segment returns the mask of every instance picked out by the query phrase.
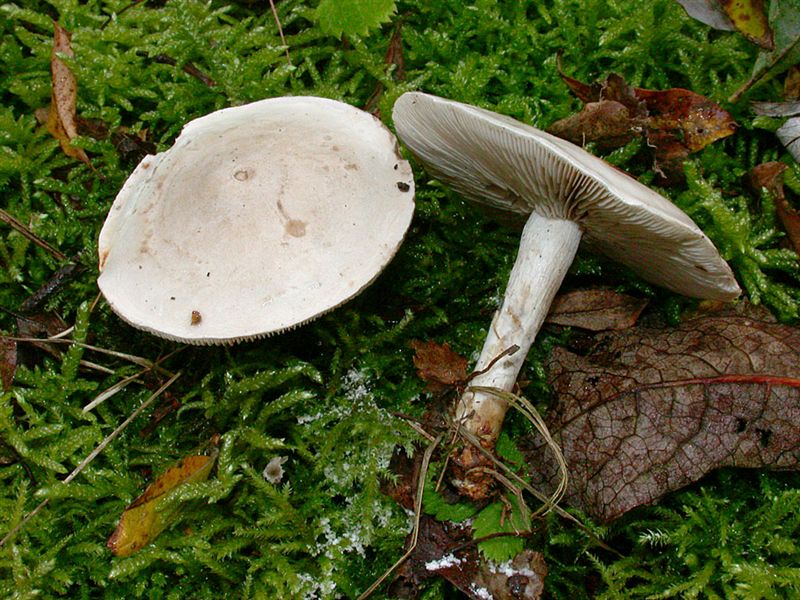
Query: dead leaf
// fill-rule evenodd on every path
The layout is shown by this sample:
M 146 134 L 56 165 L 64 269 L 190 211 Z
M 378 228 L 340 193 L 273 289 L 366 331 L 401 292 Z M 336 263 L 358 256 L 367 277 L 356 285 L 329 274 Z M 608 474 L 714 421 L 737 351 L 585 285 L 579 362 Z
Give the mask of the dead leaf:
M 4 336 L 0 336 L 0 379 L 4 391 L 8 391 L 12 387 L 16 371 L 17 363 L 17 342 Z
M 159 505 L 167 493 L 185 484 L 204 481 L 208 478 L 216 457 L 216 451 L 211 456 L 199 455 L 186 457 L 176 466 L 169 469 L 159 477 L 130 505 L 126 508 L 121 517 L 116 529 L 107 542 L 107 546 L 115 555 L 123 557 L 130 556 L 155 539 L 174 519 L 176 515 L 174 511 L 165 511 Z
M 688 155 L 734 132 L 736 125 L 731 116 L 718 105 L 705 97 L 688 90 L 677 88 L 653 91 L 629 86 L 619 75 L 611 74 L 602 82 L 586 84 L 565 75 L 558 67 L 562 79 L 585 105 L 582 112 L 552 124 L 547 131 L 579 145 L 593 142 L 602 153 L 621 146 L 638 136 L 642 136 L 653 155 L 656 169 L 670 184 L 682 179 L 682 163 Z
M 736 29 L 750 41 L 767 50 L 774 50 L 773 34 L 769 24 L 763 0 L 718 0 L 719 4 L 731 21 Z
M 55 294 L 71 281 L 76 273 L 81 271 L 84 268 L 78 263 L 79 255 L 77 254 L 67 260 L 71 261 L 61 267 L 56 271 L 31 295 L 19 306 L 22 313 L 29 313 L 37 310 Z
M 542 597 L 544 589 L 544 580 L 548 572 L 544 557 L 541 553 L 530 550 L 524 550 L 511 561 L 500 565 L 490 564 L 483 566 L 476 579 L 477 588 L 486 589 L 494 600 L 535 600 Z
M 734 31 L 736 28 L 724 10 L 723 11 L 718 0 L 676 0 L 686 11 L 689 16 L 715 29 L 729 31 Z
M 546 321 L 554 324 L 577 327 L 593 331 L 616 330 L 632 327 L 647 304 L 647 300 L 607 290 L 579 290 L 557 296 L 551 306 Z
M 788 101 L 795 100 L 800 100 L 800 65 L 793 65 L 788 71 L 784 83 L 783 98 Z
M 630 116 L 628 109 L 619 102 L 606 100 L 596 102 L 588 102 L 582 111 L 554 123 L 548 128 L 548 132 L 579 146 L 584 146 L 589 142 L 595 143 L 599 152 L 604 153 L 623 146 L 641 134 L 644 123 Z
M 68 327 L 65 321 L 56 313 L 51 312 L 49 313 L 38 313 L 30 315 L 17 315 L 16 318 L 17 329 L 20 337 L 25 338 L 43 338 L 52 337 L 65 331 Z M 43 350 L 56 357 L 60 357 L 62 353 L 60 348 L 44 339 L 40 342 L 34 342 L 30 343 L 35 347 Z
M 77 82 L 74 75 L 58 55 L 61 54 L 71 57 L 75 55 L 71 47 L 70 33 L 54 21 L 54 42 L 51 57 L 52 86 L 51 95 L 51 106 L 48 114 L 47 129 L 59 142 L 63 152 L 68 156 L 80 160 L 91 167 L 91 162 L 83 149 L 74 147 L 71 142 L 78 134 L 76 120 L 77 94 Z
M 468 360 L 452 351 L 447 343 L 442 344 L 432 341 L 423 342 L 416 340 L 410 344 L 415 353 L 413 362 L 421 379 L 428 383 L 428 388 L 432 391 L 443 391 L 450 387 L 456 386 L 465 382 L 467 378 L 467 370 Z
M 395 67 L 392 78 L 396 81 L 405 81 L 405 66 L 403 50 L 402 33 L 402 24 L 398 22 L 390 39 L 384 59 L 384 63 L 388 68 Z M 378 103 L 384 92 L 384 87 L 383 83 L 379 82 L 367 101 L 364 106 L 364 110 L 373 114 L 379 116 Z
M 730 96 L 729 102 L 735 103 L 747 92 L 758 83 L 768 79 L 770 74 L 774 75 L 800 62 L 800 0 L 770 0 L 768 17 L 773 33 L 774 47 L 771 51 L 762 50 L 756 59 L 750 78 Z
M 768 162 L 755 167 L 747 174 L 751 186 L 758 194 L 762 188 L 766 188 L 772 198 L 778 216 L 796 253 L 800 256 L 800 213 L 791 206 L 785 194 L 783 183 L 783 172 L 788 168 L 786 164 L 779 162 Z
M 609 521 L 640 505 L 652 503 L 669 492 L 690 484 L 714 469 L 725 466 L 783 469 L 796 469 L 800 463 L 800 329 L 776 323 L 767 312 L 745 307 L 740 310 L 698 315 L 673 328 L 641 326 L 621 332 L 597 335 L 594 351 L 583 357 L 562 348 L 555 349 L 549 360 L 550 379 L 559 400 L 548 416 L 548 426 L 561 446 L 571 474 L 566 501 L 602 521 Z M 540 439 L 531 439 L 525 450 L 531 474 L 546 488 L 556 472 Z

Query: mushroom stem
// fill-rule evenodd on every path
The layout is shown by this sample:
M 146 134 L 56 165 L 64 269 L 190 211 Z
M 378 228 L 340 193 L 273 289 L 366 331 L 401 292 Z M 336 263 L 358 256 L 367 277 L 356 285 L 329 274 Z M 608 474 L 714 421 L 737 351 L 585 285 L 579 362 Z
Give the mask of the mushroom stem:
M 498 388 L 504 391 L 512 391 L 522 365 L 555 296 L 575 256 L 582 234 L 581 226 L 571 220 L 543 216 L 533 211 L 527 221 L 521 239 L 518 255 L 512 270 L 501 307 L 495 314 L 475 370 L 485 370 L 498 356 L 514 345 L 520 347 L 517 351 L 498 360 L 485 372 L 473 378 L 470 385 Z M 506 401 L 489 393 L 473 391 L 469 387 L 459 400 L 456 410 L 456 418 L 461 426 L 476 436 L 486 449 L 493 450 L 508 406 Z

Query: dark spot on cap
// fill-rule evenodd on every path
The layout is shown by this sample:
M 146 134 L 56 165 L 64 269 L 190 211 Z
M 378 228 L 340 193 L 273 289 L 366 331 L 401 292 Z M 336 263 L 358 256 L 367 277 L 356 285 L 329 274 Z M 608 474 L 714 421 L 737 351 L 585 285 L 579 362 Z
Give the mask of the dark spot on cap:
M 202 316 L 200 312 L 194 309 L 191 313 L 191 325 L 199 325 L 202 320 Z
M 410 190 L 410 186 L 408 183 L 404 182 L 397 182 L 397 187 L 400 191 L 404 192 L 408 192 Z

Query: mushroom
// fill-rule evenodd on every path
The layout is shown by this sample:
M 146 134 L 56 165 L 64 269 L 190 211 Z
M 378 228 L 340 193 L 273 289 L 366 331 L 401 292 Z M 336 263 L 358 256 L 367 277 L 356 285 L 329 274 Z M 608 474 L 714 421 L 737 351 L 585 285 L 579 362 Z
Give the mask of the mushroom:
M 659 194 L 577 146 L 508 117 L 479 108 L 419 92 L 404 93 L 395 104 L 393 116 L 398 136 L 431 173 L 472 201 L 528 217 L 502 304 L 495 314 L 470 385 L 484 390 L 466 389 L 456 406 L 455 419 L 488 450 L 493 450 L 508 406 L 501 394 L 489 393 L 485 388 L 512 391 L 522 365 L 582 239 L 591 246 L 636 271 L 644 279 L 687 296 L 725 301 L 733 300 L 741 292 L 730 269 L 711 242 L 687 215 Z M 463 476 L 456 484 L 467 495 L 480 498 L 488 493 L 487 477 L 474 467 L 485 463 L 481 452 L 467 444 L 455 461 Z
M 414 182 L 409 164 L 399 156 L 396 138 L 374 116 L 340 102 L 316 97 L 287 97 L 264 100 L 218 111 L 188 123 L 170 150 L 144 158 L 124 185 L 113 203 L 99 237 L 99 287 L 113 310 L 129 324 L 163 337 L 195 344 L 228 343 L 257 338 L 298 326 L 342 304 L 369 285 L 395 254 L 410 223 L 414 207 Z

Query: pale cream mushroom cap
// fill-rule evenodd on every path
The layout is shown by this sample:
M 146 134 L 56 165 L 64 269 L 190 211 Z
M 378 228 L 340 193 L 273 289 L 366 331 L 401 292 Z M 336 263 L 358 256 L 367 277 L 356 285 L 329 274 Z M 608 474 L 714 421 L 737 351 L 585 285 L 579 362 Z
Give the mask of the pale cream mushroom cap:
M 418 92 L 407 92 L 395 103 L 393 116 L 398 135 L 431 173 L 471 200 L 524 215 L 536 211 L 546 217 L 568 219 L 580 224 L 585 241 L 594 248 L 634 270 L 646 280 L 691 297 L 729 301 L 741 293 L 733 274 L 712 243 L 689 217 L 664 197 L 575 145 L 508 117 L 472 106 Z
M 192 343 L 227 343 L 260 337 L 298 326 L 342 304 L 370 284 L 395 254 L 410 223 L 414 208 L 414 180 L 409 164 L 399 156 L 395 137 L 372 115 L 337 101 L 312 97 L 286 97 L 259 101 L 243 106 L 221 110 L 188 123 L 171 149 L 142 161 L 124 185 L 113 204 L 99 238 L 99 286 L 113 310 L 129 324 L 167 338 Z

